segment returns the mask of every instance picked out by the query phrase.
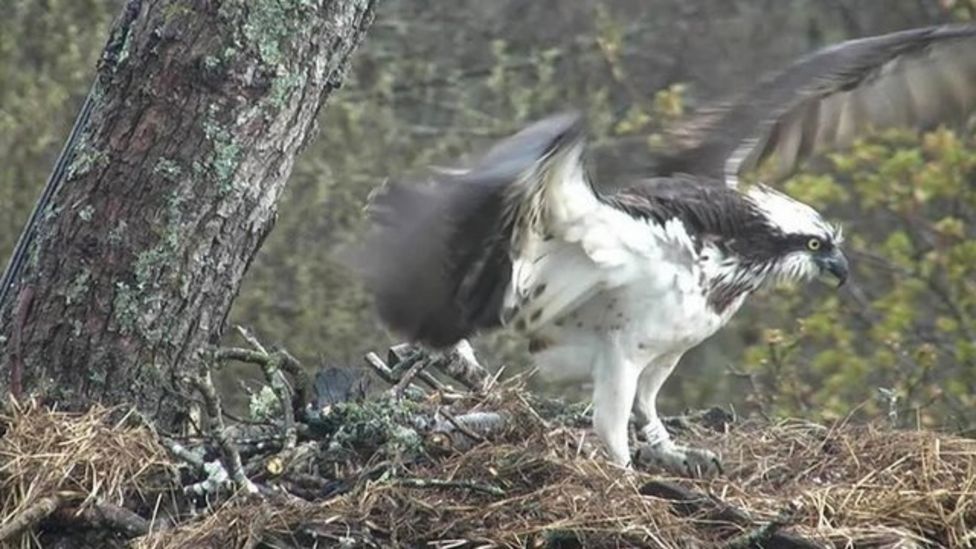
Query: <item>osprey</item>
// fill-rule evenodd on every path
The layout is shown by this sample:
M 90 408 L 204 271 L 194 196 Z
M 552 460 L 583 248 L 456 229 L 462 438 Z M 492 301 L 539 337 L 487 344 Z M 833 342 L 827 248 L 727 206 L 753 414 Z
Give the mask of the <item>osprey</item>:
M 683 354 L 723 327 L 752 293 L 770 282 L 810 279 L 822 273 L 834 276 L 841 285 L 849 274 L 840 231 L 816 211 L 767 185 L 789 176 L 801 161 L 822 151 L 846 145 L 866 130 L 900 126 L 927 128 L 943 121 L 962 121 L 976 104 L 976 26 L 950 26 L 917 29 L 841 43 L 803 58 L 735 100 L 702 111 L 670 132 L 669 150 L 652 152 L 653 174 L 610 193 L 590 179 L 581 160 L 585 147 L 580 117 L 568 113 L 547 118 L 502 141 L 466 168 L 436 174 L 422 182 L 390 182 L 374 192 L 369 209 L 374 224 L 355 260 L 386 324 L 410 339 L 438 349 L 451 348 L 476 332 L 506 326 L 524 335 L 540 371 L 553 377 L 593 379 L 593 424 L 615 464 L 629 465 L 628 422 L 631 412 L 646 443 L 640 450 L 641 461 L 681 475 L 709 474 L 721 470 L 714 453 L 673 443 L 658 416 L 654 400 Z M 759 169 L 767 184 L 739 184 L 739 175 Z

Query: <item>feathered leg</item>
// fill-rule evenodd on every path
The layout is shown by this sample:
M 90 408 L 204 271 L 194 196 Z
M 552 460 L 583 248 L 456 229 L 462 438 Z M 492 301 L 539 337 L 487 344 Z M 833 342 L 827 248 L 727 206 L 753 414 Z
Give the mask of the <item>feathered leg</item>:
M 652 362 L 640 373 L 633 409 L 637 425 L 646 442 L 638 448 L 636 464 L 664 470 L 669 473 L 685 476 L 711 476 L 721 473 L 721 465 L 717 456 L 708 450 L 678 445 L 672 441 L 656 410 L 656 398 L 665 381 L 669 377 L 681 355 Z
M 611 459 L 615 464 L 626 467 L 631 464 L 628 439 L 628 421 L 637 388 L 637 380 L 640 369 L 623 357 L 615 347 L 597 359 L 601 362 L 593 368 L 594 383 L 593 404 L 594 408 L 593 417 L 594 428 L 606 446 Z

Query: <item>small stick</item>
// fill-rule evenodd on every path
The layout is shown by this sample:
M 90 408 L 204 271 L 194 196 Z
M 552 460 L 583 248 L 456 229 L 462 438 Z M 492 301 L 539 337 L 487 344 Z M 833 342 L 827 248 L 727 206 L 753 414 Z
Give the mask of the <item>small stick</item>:
M 262 345 L 252 333 L 242 326 L 239 325 L 235 327 L 241 337 L 261 355 L 260 359 L 250 361 L 260 365 L 267 380 L 278 399 L 282 409 L 284 438 L 284 450 L 291 450 L 297 445 L 297 429 L 295 424 L 294 407 L 292 396 L 292 389 L 283 372 L 283 363 L 290 358 L 294 360 L 291 356 L 280 352 L 268 353 L 267 349 Z M 252 358 L 259 358 L 252 355 L 248 355 Z
M 387 358 L 387 362 L 391 364 L 403 361 L 413 350 L 413 346 L 408 343 L 400 343 L 388 349 Z M 418 378 L 436 391 L 442 392 L 446 392 L 450 389 L 442 383 L 435 377 L 427 371 L 419 371 Z
M 297 444 L 297 435 L 291 389 L 281 369 L 281 356 L 272 356 L 263 369 L 266 377 L 277 396 L 282 409 L 283 417 L 284 443 L 284 450 L 292 450 Z
M 486 442 L 486 438 L 476 433 L 446 410 L 443 409 L 438 412 L 445 417 L 458 431 L 479 443 Z
M 189 449 L 178 442 L 164 437 L 159 437 L 161 444 L 175 457 L 190 465 L 199 471 L 202 471 L 204 467 L 204 460 L 195 454 Z
M 269 354 L 264 347 L 251 332 L 241 325 L 236 325 L 235 328 L 239 335 L 251 346 L 260 353 L 267 356 Z
M 225 464 L 238 488 L 252 494 L 258 493 L 257 487 L 249 480 L 244 472 L 240 455 L 238 450 L 227 434 L 221 411 L 220 401 L 213 383 L 211 374 L 209 370 L 205 369 L 200 375 L 191 378 L 191 382 L 195 385 L 203 398 L 210 420 L 208 426 L 212 436 L 216 439 L 224 455 Z
M 280 355 L 282 359 L 281 364 L 282 369 L 292 376 L 294 383 L 294 391 L 302 410 L 312 402 L 312 383 L 308 373 L 298 360 L 285 349 L 279 349 L 276 353 Z
M 418 373 L 417 378 L 424 382 L 433 389 L 441 394 L 442 399 L 447 402 L 453 402 L 462 399 L 463 395 L 458 394 L 450 387 L 443 384 L 427 371 L 422 371 Z M 395 385 L 398 381 L 392 371 L 380 357 L 374 352 L 370 352 L 363 356 L 365 363 L 382 379 L 391 385 Z
M 396 396 L 402 396 L 405 390 L 424 368 L 428 365 L 428 361 L 422 358 L 418 358 L 403 375 L 397 383 L 392 387 L 391 392 Z
M 371 368 L 386 382 L 391 385 L 395 385 L 397 381 L 392 371 L 375 352 L 368 352 L 364 357 L 365 363 Z
M 25 530 L 34 527 L 57 510 L 62 505 L 63 501 L 61 496 L 55 495 L 41 498 L 33 503 L 11 519 L 0 526 L 0 545 L 6 546 L 6 541 Z

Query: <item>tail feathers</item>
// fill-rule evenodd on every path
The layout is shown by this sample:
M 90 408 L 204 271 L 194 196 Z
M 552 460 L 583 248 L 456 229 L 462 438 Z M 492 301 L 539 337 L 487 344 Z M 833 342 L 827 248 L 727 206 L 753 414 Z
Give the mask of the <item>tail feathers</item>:
M 532 171 L 570 136 L 579 135 L 579 119 L 574 115 L 560 115 L 543 120 L 499 143 L 468 169 L 442 171 L 426 182 L 389 182 L 374 193 L 368 209 L 372 226 L 362 244 L 347 258 L 361 275 L 374 297 L 381 318 L 391 329 L 412 340 L 437 348 L 447 347 L 479 330 L 500 325 L 503 301 L 512 276 L 512 256 L 513 212 L 518 210 L 517 203 L 525 194 L 517 189 Z

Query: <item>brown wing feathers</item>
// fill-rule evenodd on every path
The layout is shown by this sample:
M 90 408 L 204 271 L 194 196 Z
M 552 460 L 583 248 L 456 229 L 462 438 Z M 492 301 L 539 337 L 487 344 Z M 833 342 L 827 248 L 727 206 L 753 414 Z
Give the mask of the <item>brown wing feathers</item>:
M 480 329 L 499 325 L 503 296 L 511 277 L 510 239 L 512 234 L 511 203 L 519 200 L 518 186 L 522 175 L 529 171 L 566 137 L 580 131 L 578 116 L 570 114 L 547 118 L 498 143 L 468 169 L 448 174 L 437 174 L 425 182 L 390 182 L 375 193 L 368 208 L 372 226 L 362 246 L 352 252 L 348 258 L 363 277 L 376 302 L 381 317 L 388 326 L 405 337 L 436 347 L 448 346 Z
M 660 175 L 682 172 L 718 177 L 729 176 L 729 168 L 741 174 L 773 160 L 772 170 L 763 174 L 774 180 L 789 176 L 805 158 L 825 150 L 844 146 L 868 130 L 892 127 L 929 128 L 940 122 L 955 123 L 976 107 L 976 26 L 949 26 L 917 29 L 842 43 L 805 57 L 733 101 L 706 109 L 674 128 L 666 149 L 656 155 L 656 170 Z

